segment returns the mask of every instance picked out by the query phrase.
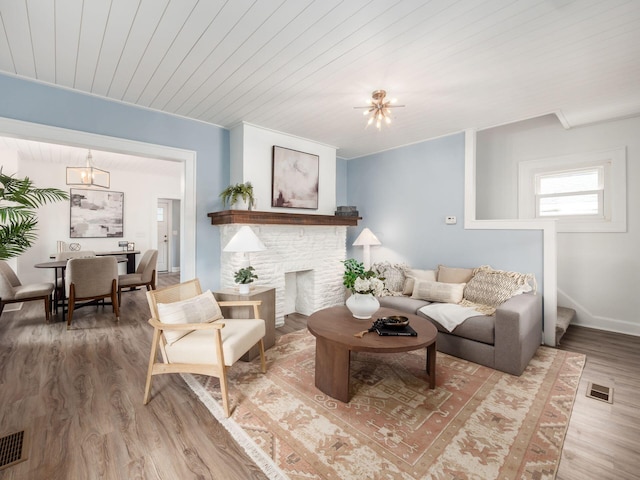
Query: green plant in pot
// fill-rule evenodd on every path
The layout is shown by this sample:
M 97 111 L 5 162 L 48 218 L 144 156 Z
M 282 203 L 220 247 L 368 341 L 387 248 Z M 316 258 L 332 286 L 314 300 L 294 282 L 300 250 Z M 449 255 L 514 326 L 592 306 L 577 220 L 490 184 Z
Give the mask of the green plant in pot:
M 235 282 L 239 285 L 239 294 L 248 294 L 250 290 L 250 284 L 259 277 L 253 272 L 255 271 L 252 266 L 248 266 L 240 269 L 234 273 L 234 278 Z
M 0 167 L 0 261 L 16 257 L 20 255 L 33 245 L 37 238 L 36 232 L 38 220 L 36 212 L 37 208 L 45 204 L 67 199 L 69 198 L 67 192 L 54 188 L 36 188 L 28 177 L 21 179 L 13 176 L 4 174 Z
M 223 206 L 228 206 L 231 208 L 241 200 L 248 205 L 248 210 L 252 210 L 252 208 L 255 204 L 255 200 L 252 185 L 249 181 L 244 183 L 239 183 L 229 186 L 222 191 L 219 196 L 222 200 Z
M 370 269 L 366 270 L 361 262 L 354 259 L 348 259 L 343 262 L 345 269 L 343 275 L 343 284 L 353 294 L 347 298 L 345 304 L 355 318 L 360 319 L 370 319 L 380 306 L 379 301 L 374 297 L 382 295 L 384 288 L 384 278 L 379 276 L 376 272 Z

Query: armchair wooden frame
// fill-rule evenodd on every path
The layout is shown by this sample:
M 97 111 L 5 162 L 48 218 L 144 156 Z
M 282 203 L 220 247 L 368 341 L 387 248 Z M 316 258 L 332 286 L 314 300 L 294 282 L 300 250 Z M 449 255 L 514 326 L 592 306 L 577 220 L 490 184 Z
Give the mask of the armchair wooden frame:
M 195 279 L 177 285 L 157 290 L 147 291 L 146 293 L 152 316 L 148 322 L 154 329 L 143 402 L 146 406 L 150 398 L 152 379 L 154 375 L 169 373 L 191 373 L 212 376 L 219 379 L 224 412 L 226 416 L 230 417 L 230 410 L 228 396 L 227 366 L 225 365 L 221 330 L 225 327 L 224 319 L 211 323 L 165 324 L 159 321 L 157 303 L 169 303 L 187 299 L 202 293 L 199 280 Z M 166 342 L 163 331 L 178 331 L 212 330 L 217 353 L 216 360 L 217 364 L 169 363 L 165 348 Z M 259 311 L 260 301 L 223 301 L 218 303 L 220 307 L 239 306 L 252 307 L 254 318 L 260 318 Z M 262 374 L 266 372 L 266 365 L 263 339 L 261 338 L 258 343 L 260 354 Z M 164 362 L 159 362 L 157 358 L 157 351 L 160 350 Z

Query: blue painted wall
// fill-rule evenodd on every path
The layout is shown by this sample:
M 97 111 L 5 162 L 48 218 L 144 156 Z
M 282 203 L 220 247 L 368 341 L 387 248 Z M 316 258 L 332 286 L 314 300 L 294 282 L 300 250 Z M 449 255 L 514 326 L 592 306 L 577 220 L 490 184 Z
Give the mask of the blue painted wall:
M 363 219 L 359 226 L 348 228 L 349 256 L 362 258 L 361 248 L 349 246 L 363 227 L 370 227 L 384 245 L 372 248 L 372 260 L 403 261 L 417 268 L 433 268 L 439 263 L 455 266 L 473 266 L 489 264 L 495 268 L 535 273 L 540 284 L 542 280 L 542 234 L 536 231 L 463 230 L 464 168 L 464 135 L 458 134 L 352 160 L 337 159 L 337 205 L 356 205 Z M 222 128 L 166 114 L 9 76 L 0 75 L 0 116 L 30 122 L 197 151 L 196 268 L 204 288 L 218 288 L 220 275 L 220 249 L 218 230 L 210 224 L 206 213 L 222 209 L 217 195 L 229 182 L 229 132 Z M 446 215 L 455 215 L 459 219 L 457 225 L 444 225 Z
M 217 194 L 229 184 L 229 132 L 219 127 L 125 104 L 9 76 L 0 75 L 0 116 L 23 121 L 185 149 L 197 151 L 196 185 L 196 271 L 204 288 L 219 288 L 220 257 L 219 232 L 210 223 L 206 213 L 222 209 Z
M 337 157 L 336 160 L 336 206 L 343 206 L 347 205 L 347 160 Z
M 348 256 L 362 260 L 362 248 L 350 246 L 364 227 L 371 228 L 383 245 L 371 248 L 371 262 L 385 260 L 406 263 L 415 268 L 433 269 L 439 264 L 456 267 L 473 267 L 487 264 L 497 269 L 534 273 L 541 289 L 543 268 L 542 233 L 538 231 L 464 230 L 464 134 L 458 134 L 347 161 L 348 203 L 357 206 L 363 219 L 358 227 L 348 227 Z M 457 216 L 457 225 L 445 225 L 445 216 Z

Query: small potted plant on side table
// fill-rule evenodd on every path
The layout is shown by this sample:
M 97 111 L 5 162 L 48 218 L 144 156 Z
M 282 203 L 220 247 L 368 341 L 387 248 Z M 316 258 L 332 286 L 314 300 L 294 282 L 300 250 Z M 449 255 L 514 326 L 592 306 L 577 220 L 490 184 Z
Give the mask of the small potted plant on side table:
M 250 293 L 250 284 L 259 277 L 254 273 L 254 269 L 251 265 L 240 269 L 234 273 L 234 279 L 238 287 L 239 294 L 246 295 Z

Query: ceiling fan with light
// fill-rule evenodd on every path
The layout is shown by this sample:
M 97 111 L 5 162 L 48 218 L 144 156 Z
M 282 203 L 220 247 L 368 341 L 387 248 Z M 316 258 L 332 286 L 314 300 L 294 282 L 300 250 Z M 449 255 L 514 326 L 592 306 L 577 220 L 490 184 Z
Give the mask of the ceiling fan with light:
M 396 99 L 392 99 L 386 100 L 386 90 L 376 90 L 372 93 L 372 97 L 369 101 L 369 105 L 365 106 L 354 107 L 354 109 L 360 109 L 364 108 L 367 109 L 362 115 L 369 115 L 369 119 L 366 126 L 371 125 L 375 120 L 376 126 L 380 130 L 383 119 L 387 124 L 391 123 L 391 113 L 390 108 L 404 107 L 406 105 L 395 105 Z

